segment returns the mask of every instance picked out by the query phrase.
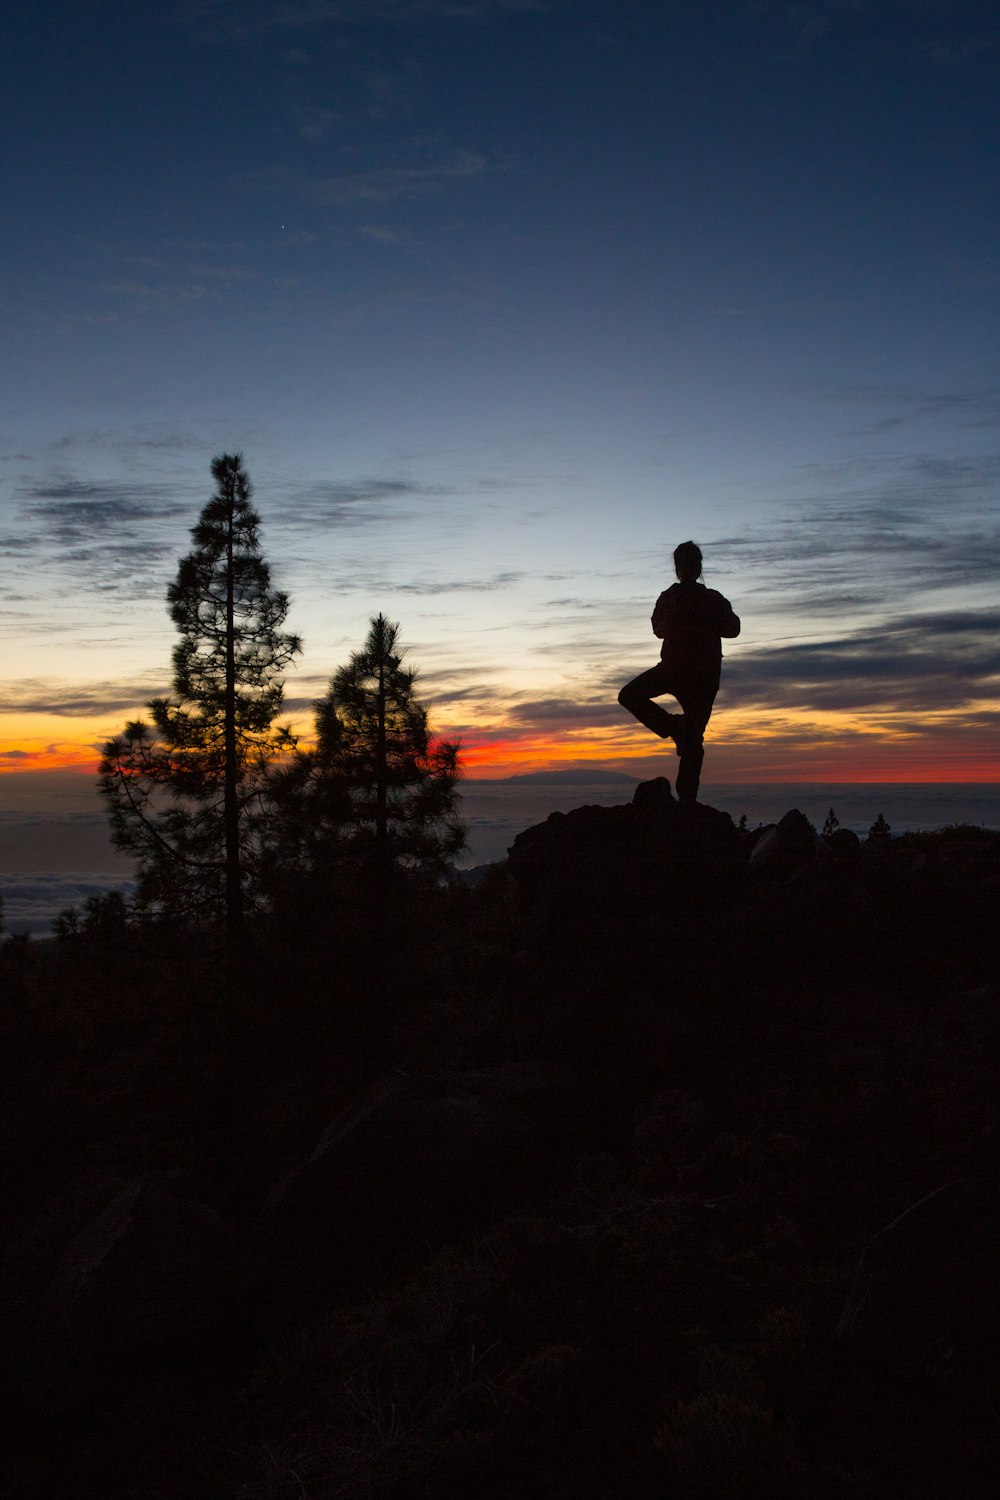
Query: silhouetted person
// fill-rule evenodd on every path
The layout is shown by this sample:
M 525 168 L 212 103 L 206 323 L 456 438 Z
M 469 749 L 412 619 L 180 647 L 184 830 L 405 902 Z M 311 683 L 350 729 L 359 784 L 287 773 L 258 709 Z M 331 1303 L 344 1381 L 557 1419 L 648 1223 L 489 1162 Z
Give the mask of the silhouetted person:
M 623 686 L 618 702 L 660 738 L 673 738 L 681 761 L 675 787 L 680 802 L 696 802 L 704 751 L 704 733 L 719 688 L 722 656 L 720 637 L 737 637 L 741 626 L 727 599 L 698 581 L 702 571 L 702 552 L 692 540 L 677 546 L 672 557 L 678 582 L 659 595 L 652 616 L 653 634 L 662 639 L 661 661 Z M 652 699 L 669 693 L 678 701 L 683 714 L 671 714 Z

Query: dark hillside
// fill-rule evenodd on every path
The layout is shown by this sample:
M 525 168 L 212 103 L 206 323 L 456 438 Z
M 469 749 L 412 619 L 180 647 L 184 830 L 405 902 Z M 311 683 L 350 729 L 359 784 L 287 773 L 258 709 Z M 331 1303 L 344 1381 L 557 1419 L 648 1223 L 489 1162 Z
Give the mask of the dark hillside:
M 360 886 L 316 893 L 258 928 L 235 956 L 206 936 L 115 927 L 51 944 L 2 946 L 7 1222 L 2 1265 L 4 1408 L 16 1418 L 5 1492 L 166 1500 L 500 1497 L 804 1497 L 808 1500 L 925 1500 L 995 1491 L 1000 1224 L 996 1195 L 1000 837 L 971 827 L 897 838 L 819 837 L 797 812 L 750 836 L 708 806 L 684 810 L 654 781 L 626 807 L 582 808 L 528 830 L 476 888 L 397 889 L 390 909 Z

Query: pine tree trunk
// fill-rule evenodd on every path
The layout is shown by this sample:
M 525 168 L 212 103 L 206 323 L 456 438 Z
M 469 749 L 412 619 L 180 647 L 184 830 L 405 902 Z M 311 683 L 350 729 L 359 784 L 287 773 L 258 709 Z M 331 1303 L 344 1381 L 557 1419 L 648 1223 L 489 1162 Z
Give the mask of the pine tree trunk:
M 376 770 L 376 855 L 379 866 L 384 868 L 388 862 L 388 808 L 387 784 L 388 778 L 387 759 L 385 665 L 383 651 L 379 664 L 379 679 L 377 709 Z
M 235 611 L 234 553 L 233 538 L 234 525 L 233 498 L 231 494 L 227 541 L 227 591 L 224 723 L 224 758 L 225 896 L 227 929 L 232 933 L 241 925 L 243 913 L 243 903 L 239 835 L 238 776 L 236 728 Z

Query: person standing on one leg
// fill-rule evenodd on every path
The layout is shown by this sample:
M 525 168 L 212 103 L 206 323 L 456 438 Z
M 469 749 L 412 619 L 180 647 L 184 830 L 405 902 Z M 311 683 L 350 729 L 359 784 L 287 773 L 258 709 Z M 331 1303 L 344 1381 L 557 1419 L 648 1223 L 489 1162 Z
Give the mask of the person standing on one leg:
M 627 683 L 620 692 L 618 702 L 657 736 L 674 739 L 681 760 L 675 788 L 680 802 L 696 802 L 704 753 L 704 734 L 720 684 L 722 637 L 733 638 L 740 634 L 740 621 L 725 598 L 699 581 L 702 571 L 702 552 L 693 541 L 679 545 L 672 556 L 678 581 L 659 596 L 652 615 L 652 632 L 663 641 L 660 663 Z M 683 712 L 673 715 L 652 700 L 664 694 L 673 695 Z

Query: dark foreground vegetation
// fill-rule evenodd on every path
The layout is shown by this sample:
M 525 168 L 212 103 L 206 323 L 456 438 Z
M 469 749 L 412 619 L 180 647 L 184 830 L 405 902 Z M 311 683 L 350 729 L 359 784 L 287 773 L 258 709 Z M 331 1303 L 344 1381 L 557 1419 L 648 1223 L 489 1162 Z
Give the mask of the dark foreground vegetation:
M 5 1067 L 3 1123 L 8 1209 L 2 1268 L 3 1407 L 12 1436 L 3 1493 L 179 1500 L 410 1497 L 806 1497 L 811 1500 L 900 1500 L 993 1494 L 997 1470 L 999 1250 L 996 1162 L 1000 837 L 974 828 L 859 842 L 837 829 L 819 839 L 797 814 L 752 835 L 709 808 L 679 809 L 663 783 L 644 783 L 631 807 L 560 814 L 518 838 L 509 860 L 472 889 L 394 877 L 323 880 L 230 940 L 176 924 L 105 919 L 53 943 L 1 946 Z

